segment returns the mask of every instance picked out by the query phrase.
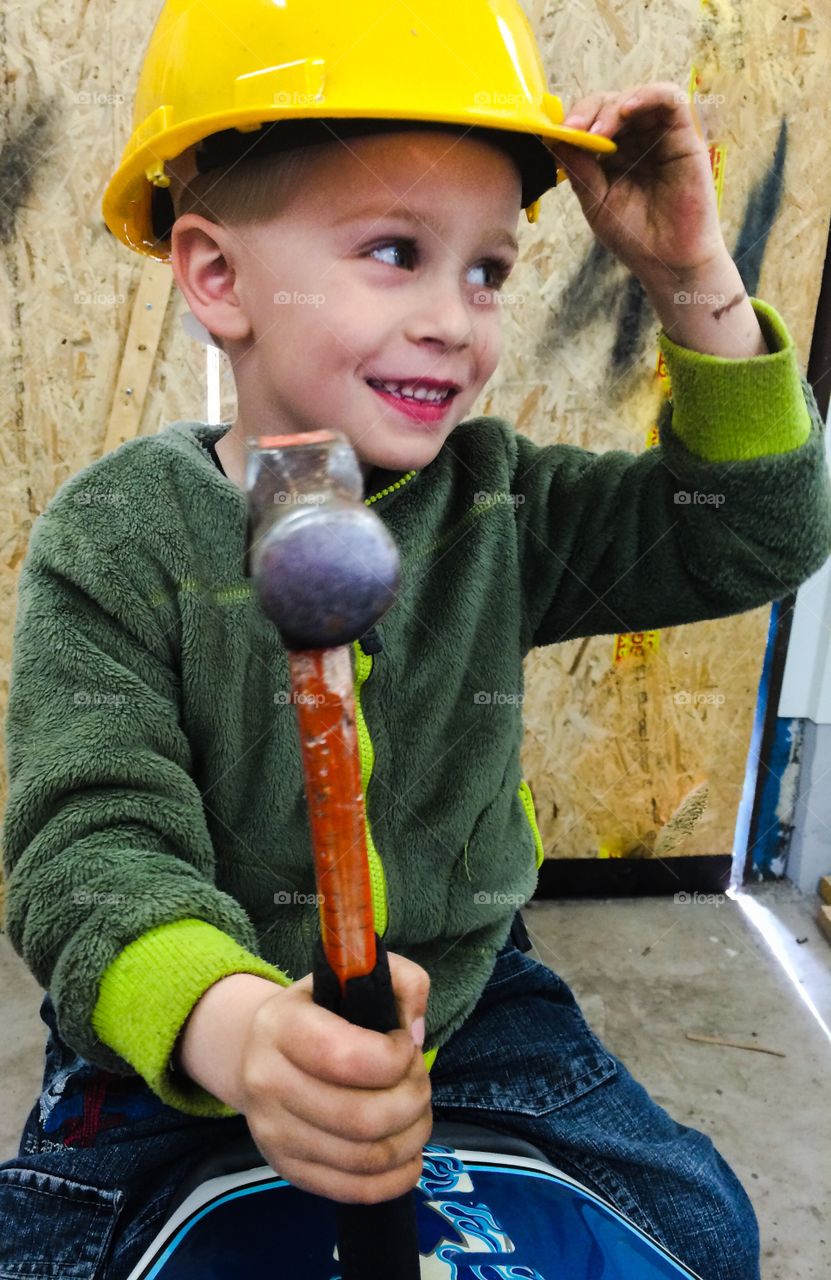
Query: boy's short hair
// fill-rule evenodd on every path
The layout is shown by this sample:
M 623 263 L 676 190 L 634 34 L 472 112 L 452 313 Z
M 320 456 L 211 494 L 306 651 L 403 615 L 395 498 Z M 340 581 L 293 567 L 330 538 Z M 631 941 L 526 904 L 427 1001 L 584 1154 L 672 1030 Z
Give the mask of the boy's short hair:
M 279 212 L 290 192 L 302 178 L 311 157 L 311 148 L 299 146 L 290 150 L 258 148 L 254 146 L 248 153 L 222 165 L 193 173 L 194 157 L 191 151 L 167 166 L 171 179 L 161 220 L 165 225 L 165 234 L 176 220 L 188 213 L 196 213 L 215 223 L 228 227 L 265 222 Z M 222 339 L 212 333 L 213 340 L 221 350 L 225 350 Z
M 287 152 L 264 154 L 259 153 L 239 159 L 229 166 L 196 174 L 183 182 L 172 173 L 170 192 L 174 220 L 191 211 L 226 226 L 266 221 L 278 211 L 288 192 L 301 178 L 310 157 L 310 148 L 300 148 Z

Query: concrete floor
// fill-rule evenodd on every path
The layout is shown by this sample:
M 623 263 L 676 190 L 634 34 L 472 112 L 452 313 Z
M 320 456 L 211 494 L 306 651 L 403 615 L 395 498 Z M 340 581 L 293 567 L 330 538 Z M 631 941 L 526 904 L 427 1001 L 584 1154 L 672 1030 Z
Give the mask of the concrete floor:
M 797 986 L 810 997 L 826 1024 L 831 1024 L 831 948 L 814 921 L 817 899 L 783 883 L 754 887 L 742 900 L 767 927 L 793 977 L 789 977 L 758 929 L 735 899 L 678 903 L 669 898 L 536 902 L 524 913 L 538 956 L 571 985 L 593 1030 L 672 1116 L 707 1133 L 747 1187 L 762 1226 L 764 1280 L 819 1280 L 828 1275 L 831 1211 L 831 1116 L 828 1085 L 831 1040 L 799 996 Z M 41 991 L 4 936 L 0 934 L 0 1015 L 4 1031 L 0 1048 L 0 1069 L 5 1086 L 0 1102 L 0 1160 L 15 1156 L 22 1123 L 40 1087 L 45 1029 L 38 1016 Z M 754 1042 L 787 1055 L 783 1057 L 685 1039 L 688 1031 Z

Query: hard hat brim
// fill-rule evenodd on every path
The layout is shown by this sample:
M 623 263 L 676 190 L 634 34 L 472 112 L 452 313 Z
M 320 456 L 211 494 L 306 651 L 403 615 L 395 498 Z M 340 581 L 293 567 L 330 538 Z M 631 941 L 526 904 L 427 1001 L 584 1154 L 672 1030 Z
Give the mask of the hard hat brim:
M 265 121 L 256 129 L 242 130 L 236 127 L 217 130 L 193 141 L 198 171 L 202 173 L 234 165 L 243 157 L 381 133 L 423 129 L 447 131 L 488 141 L 515 159 L 522 177 L 521 208 L 531 209 L 546 191 L 558 185 L 559 168 L 556 156 L 557 140 L 597 154 L 611 154 L 617 150 L 616 144 L 606 137 L 555 123 L 546 126 L 545 135 L 498 126 L 474 125 L 464 122 L 353 117 L 349 118 L 314 117 Z M 124 206 L 125 188 L 114 179 L 104 196 L 104 208 L 106 224 L 123 242 L 152 258 L 167 261 L 170 255 L 169 239 L 174 211 L 166 183 L 153 186 L 145 178 L 154 143 L 150 142 L 131 158 L 133 205 L 145 200 L 148 205 L 145 215 L 134 220 L 153 227 L 154 240 L 136 243 L 127 224 L 112 217 L 116 208 Z M 120 173 L 125 185 L 131 177 L 122 168 Z

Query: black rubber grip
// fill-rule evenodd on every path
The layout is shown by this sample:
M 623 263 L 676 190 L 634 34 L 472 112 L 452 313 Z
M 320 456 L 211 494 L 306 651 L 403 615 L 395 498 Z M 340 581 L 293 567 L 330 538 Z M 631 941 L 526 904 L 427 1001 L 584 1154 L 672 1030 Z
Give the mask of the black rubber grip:
M 411 1191 L 393 1200 L 370 1205 L 356 1204 L 337 1204 L 336 1209 L 338 1256 L 343 1280 L 420 1280 L 420 1268 L 415 1197 Z M 396 1029 L 399 1025 L 386 950 L 382 941 L 376 933 L 376 966 L 371 974 L 347 981 L 345 994 L 341 993 L 340 985 L 326 958 L 321 941 L 317 939 L 313 977 L 313 998 L 316 1003 L 345 1018 L 355 1025 L 382 1032 Z

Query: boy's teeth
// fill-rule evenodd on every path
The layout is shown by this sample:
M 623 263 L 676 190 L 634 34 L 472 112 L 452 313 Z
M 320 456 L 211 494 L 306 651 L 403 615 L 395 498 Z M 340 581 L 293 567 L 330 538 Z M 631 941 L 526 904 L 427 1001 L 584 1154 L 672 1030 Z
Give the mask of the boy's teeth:
M 389 392 L 401 398 L 405 397 L 423 401 L 440 402 L 448 398 L 450 392 L 418 387 L 413 384 L 387 384 L 378 382 L 377 384 Z

